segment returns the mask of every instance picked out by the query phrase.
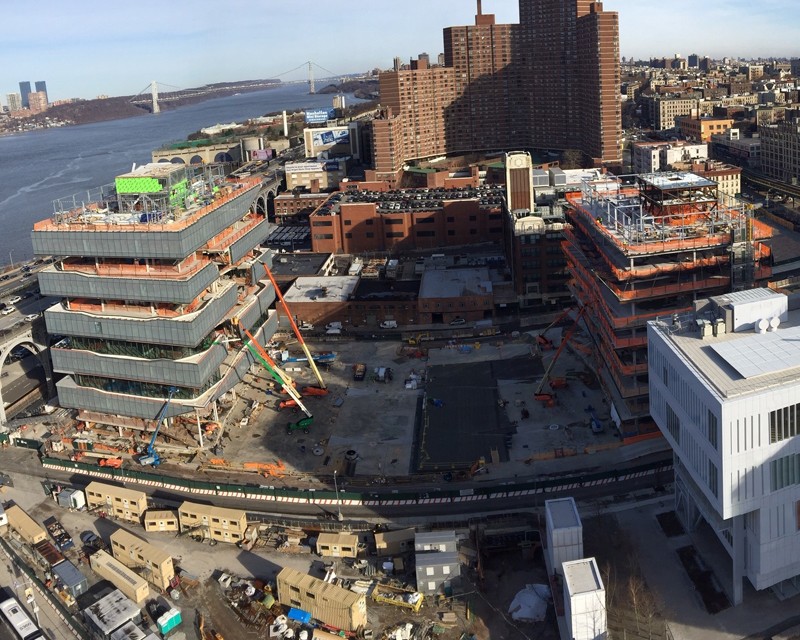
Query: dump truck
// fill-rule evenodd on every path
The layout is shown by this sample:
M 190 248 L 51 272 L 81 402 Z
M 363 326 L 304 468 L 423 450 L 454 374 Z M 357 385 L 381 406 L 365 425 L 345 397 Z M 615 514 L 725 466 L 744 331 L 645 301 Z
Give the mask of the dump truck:
M 371 596 L 374 602 L 388 604 L 409 609 L 415 612 L 419 611 L 423 604 L 424 599 L 424 595 L 421 593 L 403 589 L 385 584 L 377 583 L 374 587 Z
M 56 544 L 57 548 L 62 552 L 74 546 L 74 543 L 71 537 L 56 518 L 52 516 L 43 521 L 43 523 L 49 534 Z

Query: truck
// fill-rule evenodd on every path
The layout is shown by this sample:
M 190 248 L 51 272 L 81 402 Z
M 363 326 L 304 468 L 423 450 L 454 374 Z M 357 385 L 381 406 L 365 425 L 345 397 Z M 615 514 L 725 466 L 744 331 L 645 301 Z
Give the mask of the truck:
M 43 523 L 49 534 L 56 544 L 57 548 L 62 552 L 74 546 L 74 543 L 71 537 L 66 531 L 58 520 L 53 515 L 45 520 Z
M 373 601 L 409 609 L 416 613 L 422 607 L 425 596 L 421 593 L 399 588 L 386 584 L 376 583 L 371 594 Z
M 367 367 L 365 363 L 358 363 L 353 365 L 353 381 L 363 381 L 366 376 Z

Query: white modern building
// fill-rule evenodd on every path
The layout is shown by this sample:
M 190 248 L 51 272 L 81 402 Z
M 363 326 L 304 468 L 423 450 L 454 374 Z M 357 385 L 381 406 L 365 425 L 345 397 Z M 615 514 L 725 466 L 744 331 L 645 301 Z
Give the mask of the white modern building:
M 705 519 L 730 557 L 732 582 L 724 586 L 734 604 L 742 602 L 744 576 L 758 590 L 770 588 L 782 598 L 796 594 L 800 585 L 800 386 L 800 309 L 789 309 L 790 297 L 767 289 L 754 289 L 718 296 L 696 303 L 694 314 L 648 323 L 648 359 L 651 414 L 675 453 L 675 512 L 690 533 Z
M 563 596 L 567 636 L 573 640 L 607 640 L 607 617 L 605 588 L 595 558 L 583 558 L 563 563 Z
M 568 562 L 583 558 L 583 535 L 582 524 L 575 501 L 572 497 L 556 499 L 545 501 L 546 529 L 546 550 L 553 572 L 563 576 L 564 572 L 562 565 Z
M 704 143 L 689 143 L 683 140 L 669 142 L 659 141 L 644 141 L 632 143 L 632 162 L 635 174 L 651 173 L 668 170 L 674 164 L 708 159 L 708 145 Z

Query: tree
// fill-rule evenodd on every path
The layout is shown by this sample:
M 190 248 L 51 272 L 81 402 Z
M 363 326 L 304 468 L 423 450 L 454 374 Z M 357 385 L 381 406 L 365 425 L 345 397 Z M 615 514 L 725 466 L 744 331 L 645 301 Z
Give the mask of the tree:
M 584 155 L 579 149 L 567 149 L 561 154 L 560 161 L 560 165 L 562 169 L 577 169 L 583 167 Z

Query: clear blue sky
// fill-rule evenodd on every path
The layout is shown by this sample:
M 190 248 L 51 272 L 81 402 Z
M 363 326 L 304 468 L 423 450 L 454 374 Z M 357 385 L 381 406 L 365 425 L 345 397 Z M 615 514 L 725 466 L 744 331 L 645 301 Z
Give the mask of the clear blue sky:
M 338 3 L 321 0 L 170 0 L 138 0 L 134 2 L 41 0 L 37 2 L 13 2 L 3 8 L 4 33 L 0 43 L 0 96 L 17 91 L 20 80 L 46 80 L 51 99 L 139 93 L 152 79 L 181 88 L 222 81 L 274 77 L 311 60 L 335 73 L 357 72 L 375 67 L 390 68 L 394 55 L 407 59 L 425 50 L 433 56 L 442 51 L 442 27 L 473 23 L 476 0 L 415 0 Z M 800 56 L 800 1 L 785 0 L 605 0 L 604 7 L 620 13 L 621 55 L 645 58 L 695 53 L 717 57 Z M 517 0 L 483 0 L 484 13 L 495 13 L 499 22 L 518 22 Z M 305 70 L 282 76 L 282 80 L 301 79 Z

